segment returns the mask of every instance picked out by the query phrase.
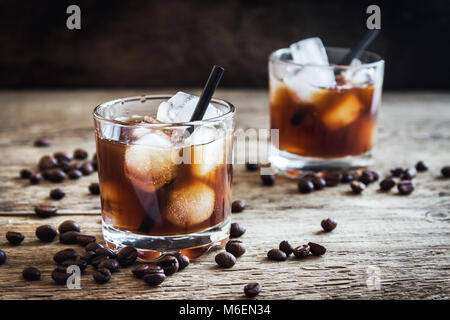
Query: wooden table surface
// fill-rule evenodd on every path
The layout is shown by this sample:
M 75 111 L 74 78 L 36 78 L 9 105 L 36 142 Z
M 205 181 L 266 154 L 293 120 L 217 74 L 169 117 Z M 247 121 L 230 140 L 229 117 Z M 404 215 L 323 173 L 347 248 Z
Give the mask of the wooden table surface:
M 2 123 L 0 130 L 0 246 L 8 255 L 7 264 L 0 266 L 0 299 L 87 299 L 242 299 L 243 285 L 256 280 L 264 287 L 257 299 L 428 299 L 449 298 L 450 270 L 450 229 L 449 220 L 435 218 L 429 213 L 450 212 L 450 181 L 439 177 L 440 168 L 450 164 L 450 93 L 385 93 L 379 119 L 379 127 L 375 151 L 376 163 L 374 168 L 384 175 L 394 166 L 412 167 L 418 160 L 427 160 L 431 169 L 416 178 L 416 191 L 409 196 L 399 196 L 396 192 L 382 193 L 375 184 L 358 197 L 348 193 L 349 185 L 342 185 L 305 195 L 296 192 L 296 182 L 278 177 L 275 187 L 262 187 L 258 173 L 246 172 L 242 166 L 234 167 L 233 198 L 247 202 L 246 211 L 233 215 L 233 220 L 246 226 L 247 232 L 241 239 L 248 245 L 247 252 L 231 270 L 217 269 L 214 259 L 215 252 L 210 252 L 193 261 L 187 269 L 167 279 L 161 286 L 153 288 L 130 275 L 130 269 L 123 269 L 104 285 L 94 283 L 90 268 L 82 278 L 80 290 L 55 285 L 50 275 L 55 266 L 51 259 L 54 253 L 68 246 L 55 241 L 50 244 L 39 243 L 34 234 L 36 227 L 43 224 L 57 225 L 67 219 L 78 220 L 84 233 L 92 234 L 101 240 L 100 208 L 99 197 L 90 195 L 86 186 L 97 180 L 96 174 L 73 181 L 69 180 L 57 185 L 66 191 L 66 197 L 58 202 L 50 200 L 48 193 L 56 185 L 46 182 L 33 186 L 17 177 L 20 169 L 34 167 L 41 156 L 58 151 L 71 151 L 80 146 L 94 153 L 92 110 L 97 104 L 115 98 L 146 93 L 174 93 L 170 90 L 134 90 L 0 91 L 0 108 Z M 237 107 L 237 128 L 264 128 L 268 126 L 268 98 L 266 90 L 221 90 L 215 95 L 233 102 Z M 324 244 L 328 250 L 324 256 L 301 261 L 293 259 L 282 262 L 268 261 L 265 253 L 285 239 L 297 245 L 310 241 Z M 58 216 L 45 219 L 34 216 L 33 206 L 40 203 L 54 203 L 59 207 Z M 27 266 L 39 267 L 43 278 L 37 282 L 25 282 L 20 273 Z M 10 246 L 4 237 L 8 230 L 20 231 L 26 235 L 23 244 L 17 247 Z M 320 221 L 327 216 L 336 218 L 339 226 L 331 233 L 321 233 Z M 49 148 L 37 148 L 33 146 L 34 139 L 44 134 L 53 142 Z

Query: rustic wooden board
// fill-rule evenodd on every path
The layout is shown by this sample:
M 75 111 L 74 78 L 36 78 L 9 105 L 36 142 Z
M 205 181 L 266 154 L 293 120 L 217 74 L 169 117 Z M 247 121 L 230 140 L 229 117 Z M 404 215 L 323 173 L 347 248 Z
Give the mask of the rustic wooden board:
M 56 226 L 65 219 L 77 219 L 85 232 L 101 238 L 99 197 L 88 194 L 87 185 L 97 179 L 96 174 L 60 184 L 67 192 L 66 198 L 57 202 L 60 216 L 41 220 L 33 215 L 33 207 L 36 203 L 49 202 L 48 193 L 55 185 L 47 183 L 34 187 L 17 178 L 20 169 L 33 166 L 42 155 L 61 150 L 70 151 L 78 147 L 86 148 L 91 154 L 94 150 L 91 111 L 96 104 L 114 98 L 140 94 L 147 91 L 5 91 L 0 93 L 0 113 L 4 123 L 0 129 L 0 144 L 2 151 L 0 162 L 0 246 L 8 255 L 8 262 L 0 268 L 0 299 L 122 298 L 151 299 L 241 299 L 244 284 L 257 280 L 264 287 L 257 299 L 319 299 L 326 298 L 375 299 L 448 298 L 450 279 L 450 234 L 449 221 L 436 220 L 426 214 L 450 209 L 450 181 L 438 177 L 441 166 L 450 164 L 450 94 L 434 93 L 386 94 L 380 115 L 375 168 L 384 174 L 393 166 L 412 166 L 419 159 L 427 160 L 431 168 L 416 179 L 417 190 L 410 196 L 398 196 L 396 192 L 382 193 L 373 185 L 360 197 L 348 193 L 348 184 L 305 195 L 297 194 L 295 181 L 278 177 L 275 187 L 262 187 L 257 173 L 246 172 L 242 166 L 235 166 L 233 198 L 245 200 L 248 206 L 244 212 L 233 215 L 233 220 L 244 224 L 248 231 L 241 239 L 249 246 L 247 252 L 231 270 L 218 269 L 214 262 L 215 252 L 210 252 L 195 260 L 186 270 L 171 277 L 161 287 L 151 288 L 131 276 L 131 269 L 122 269 L 107 285 L 94 284 L 90 268 L 83 277 L 80 291 L 54 285 L 50 275 L 54 267 L 52 257 L 55 252 L 68 246 L 57 243 L 41 244 L 33 234 L 37 226 L 48 223 Z M 268 124 L 266 92 L 257 90 L 222 90 L 216 95 L 233 102 L 238 108 L 238 128 L 265 128 Z M 323 257 L 299 261 L 273 262 L 266 259 L 266 252 L 285 238 L 298 245 L 310 241 L 322 243 L 329 249 Z M 42 270 L 42 281 L 25 283 L 20 274 L 25 266 L 36 266 Z M 10 247 L 4 236 L 9 229 L 24 232 L 26 239 L 20 247 Z M 330 216 L 335 217 L 340 225 L 331 233 L 321 233 L 320 220 Z M 47 134 L 52 140 L 52 146 L 47 148 L 32 147 L 33 138 Z M 379 289 L 369 285 L 373 279 L 381 281 Z M 149 93 L 170 92 L 175 90 L 157 90 Z

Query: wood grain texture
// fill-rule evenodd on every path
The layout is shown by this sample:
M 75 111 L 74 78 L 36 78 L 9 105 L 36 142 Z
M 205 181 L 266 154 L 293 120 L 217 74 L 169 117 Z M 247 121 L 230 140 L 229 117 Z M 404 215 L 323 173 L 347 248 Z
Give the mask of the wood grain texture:
M 246 211 L 233 215 L 233 220 L 245 225 L 248 229 L 242 239 L 248 246 L 247 252 L 231 270 L 218 269 L 214 262 L 215 250 L 197 259 L 185 270 L 167 279 L 161 287 L 151 288 L 131 276 L 131 269 L 121 269 L 107 285 L 100 286 L 93 281 L 90 267 L 82 278 L 82 290 L 71 290 L 54 284 L 50 274 L 54 267 L 52 257 L 55 252 L 68 246 L 57 243 L 45 244 L 39 243 L 34 234 L 36 227 L 47 223 L 56 226 L 65 219 L 73 219 L 80 223 L 84 232 L 101 238 L 99 197 L 89 195 L 87 185 L 97 179 L 96 174 L 60 184 L 68 195 L 57 203 L 60 215 L 46 219 L 37 218 L 33 213 L 35 203 L 49 202 L 48 193 L 56 185 L 48 183 L 32 186 L 17 177 L 20 169 L 33 166 L 42 155 L 56 151 L 71 151 L 78 147 L 86 148 L 91 154 L 94 150 L 91 111 L 98 103 L 114 98 L 139 94 L 146 91 L 4 91 L 0 93 L 0 110 L 3 124 L 0 128 L 0 143 L 2 154 L 0 161 L 0 248 L 8 254 L 8 262 L 0 268 L 0 299 L 111 299 L 242 299 L 244 284 L 253 281 L 261 282 L 263 290 L 257 299 L 448 299 L 450 279 L 450 222 L 429 218 L 426 213 L 450 210 L 450 181 L 438 177 L 441 166 L 450 164 L 450 94 L 436 93 L 385 94 L 379 121 L 375 168 L 385 175 L 393 166 L 413 166 L 417 160 L 427 160 L 431 169 L 416 178 L 417 190 L 409 196 L 400 196 L 394 191 L 387 194 L 379 192 L 374 184 L 360 196 L 348 194 L 349 185 L 342 185 L 307 195 L 297 194 L 295 181 L 279 177 L 274 187 L 262 187 L 258 173 L 246 172 L 242 166 L 234 166 L 233 199 L 243 199 L 247 204 Z M 238 107 L 237 128 L 263 128 L 268 126 L 268 100 L 266 91 L 250 90 L 226 90 L 218 92 L 217 96 L 233 102 Z M 324 256 L 301 261 L 290 259 L 285 262 L 271 262 L 266 257 L 266 252 L 286 239 L 297 245 L 312 241 L 325 245 L 328 250 Z M 35 266 L 42 270 L 42 281 L 25 283 L 20 273 L 26 266 Z M 4 235 L 9 230 L 24 232 L 26 241 L 19 247 L 9 246 Z M 321 233 L 320 220 L 330 216 L 337 219 L 338 227 L 331 233 Z M 52 139 L 51 148 L 32 147 L 33 140 L 43 134 Z M 366 285 L 375 270 L 379 276 L 380 286 L 378 290 Z M 149 93 L 170 92 L 175 90 L 157 90 Z M 80 253 L 84 248 L 75 246 Z

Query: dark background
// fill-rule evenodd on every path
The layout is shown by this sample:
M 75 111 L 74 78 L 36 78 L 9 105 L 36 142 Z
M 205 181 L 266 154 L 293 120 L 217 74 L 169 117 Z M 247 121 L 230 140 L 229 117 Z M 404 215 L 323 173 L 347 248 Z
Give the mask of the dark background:
M 366 7 L 374 3 L 381 7 L 381 34 L 369 49 L 380 54 L 386 59 L 385 89 L 450 89 L 450 70 L 448 61 L 450 50 L 450 6 L 448 1 L 432 0 L 420 1 L 320 1 L 316 0 L 294 1 L 206 1 L 169 0 L 163 1 L 112 0 L 108 1 L 44 1 L 0 0 L 0 88 L 85 87 L 173 87 L 202 86 L 213 64 L 219 64 L 227 69 L 221 85 L 231 87 L 267 87 L 267 58 L 270 52 L 306 37 L 319 36 L 326 45 L 350 47 L 364 33 L 367 16 Z M 81 7 L 81 30 L 71 31 L 66 28 L 66 7 L 75 3 Z

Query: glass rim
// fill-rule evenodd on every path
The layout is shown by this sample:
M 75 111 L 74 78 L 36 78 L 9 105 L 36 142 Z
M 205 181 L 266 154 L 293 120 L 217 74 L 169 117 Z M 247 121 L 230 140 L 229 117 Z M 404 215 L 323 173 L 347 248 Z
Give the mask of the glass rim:
M 308 64 L 304 64 L 296 63 L 291 60 L 280 60 L 280 54 L 284 52 L 291 52 L 290 48 L 280 48 L 270 53 L 269 57 L 269 61 L 276 62 L 280 62 L 289 65 L 299 67 L 309 67 L 322 68 L 344 70 L 351 68 L 366 68 L 375 67 L 384 64 L 384 60 L 379 54 L 366 50 L 361 54 L 367 54 L 373 56 L 377 61 L 366 63 L 361 62 L 361 65 L 356 66 L 332 64 L 328 65 Z M 330 46 L 325 46 L 325 50 L 333 50 L 337 51 L 342 50 L 348 51 L 351 49 L 349 48 Z
M 104 107 L 109 107 L 113 105 L 120 104 L 124 105 L 126 102 L 148 100 L 166 99 L 165 100 L 169 99 L 174 95 L 164 94 L 159 94 L 155 95 L 149 95 L 135 96 L 120 98 L 101 103 L 95 107 L 92 113 L 95 120 L 103 121 L 122 126 L 134 127 L 157 128 L 163 129 L 184 127 L 193 126 L 199 126 L 208 124 L 208 125 L 222 122 L 227 119 L 233 117 L 236 111 L 235 106 L 226 100 L 213 98 L 210 103 L 214 103 L 224 105 L 228 107 L 228 111 L 221 115 L 208 119 L 184 122 L 166 123 L 148 123 L 144 122 L 136 123 L 132 123 L 120 120 L 106 118 L 99 113 L 99 110 Z

